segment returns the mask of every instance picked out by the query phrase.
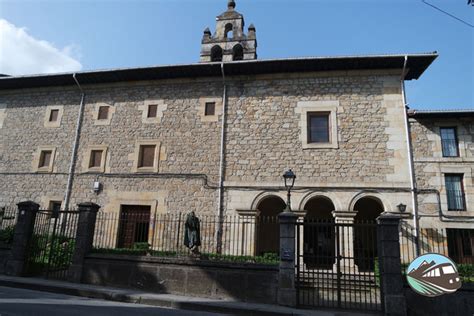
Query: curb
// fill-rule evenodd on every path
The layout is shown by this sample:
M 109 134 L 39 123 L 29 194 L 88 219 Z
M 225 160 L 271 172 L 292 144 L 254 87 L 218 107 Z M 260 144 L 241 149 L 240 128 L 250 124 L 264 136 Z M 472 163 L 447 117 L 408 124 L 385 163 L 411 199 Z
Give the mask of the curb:
M 28 282 L 22 282 L 19 280 L 11 280 L 0 279 L 0 286 L 40 291 L 76 296 L 120 302 L 139 304 L 186 310 L 222 313 L 234 315 L 263 315 L 292 316 L 301 315 L 304 313 L 286 312 L 272 310 L 272 306 L 257 308 L 254 306 L 244 306 L 248 303 L 234 302 L 190 302 L 185 300 L 147 297 L 148 293 L 138 294 L 127 294 L 125 289 L 110 290 L 87 288 L 79 289 L 74 287 L 74 283 L 61 285 L 57 284 L 43 284 L 39 282 L 32 282 L 31 278 Z

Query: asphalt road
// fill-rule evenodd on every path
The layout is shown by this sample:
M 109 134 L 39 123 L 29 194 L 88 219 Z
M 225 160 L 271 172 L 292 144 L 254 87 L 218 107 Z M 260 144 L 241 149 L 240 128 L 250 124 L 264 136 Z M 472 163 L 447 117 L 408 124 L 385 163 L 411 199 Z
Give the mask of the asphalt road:
M 214 313 L 177 310 L 151 306 L 116 302 L 78 297 L 52 293 L 5 287 L 0 287 L 0 316 L 34 316 L 56 316 L 54 315 L 69 316 L 77 315 L 84 316 L 105 316 L 109 315 L 113 316 L 136 315 L 145 316 L 150 315 L 169 316 L 182 315 L 211 316 L 224 315 Z

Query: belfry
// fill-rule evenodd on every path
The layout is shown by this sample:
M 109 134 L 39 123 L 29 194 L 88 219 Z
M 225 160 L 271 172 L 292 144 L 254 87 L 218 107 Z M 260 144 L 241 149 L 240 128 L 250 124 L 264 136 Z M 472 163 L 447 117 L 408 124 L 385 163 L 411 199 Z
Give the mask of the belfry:
M 201 47 L 200 62 L 211 62 L 247 60 L 252 60 L 257 58 L 256 47 L 257 49 L 256 31 L 255 27 L 252 23 L 248 28 L 248 34 L 244 33 L 244 16 L 235 10 L 235 1 L 229 0 L 227 10 L 216 17 L 216 32 L 212 34 L 208 27 L 204 31 Z

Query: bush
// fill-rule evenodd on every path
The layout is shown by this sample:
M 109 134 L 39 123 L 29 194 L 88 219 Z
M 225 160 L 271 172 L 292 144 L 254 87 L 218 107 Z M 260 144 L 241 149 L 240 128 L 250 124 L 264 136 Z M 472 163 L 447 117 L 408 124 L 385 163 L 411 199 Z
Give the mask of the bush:
M 474 282 L 474 264 L 457 264 L 459 274 L 463 282 Z
M 151 245 L 149 243 L 145 242 L 137 242 L 133 244 L 132 249 L 137 250 L 142 250 L 146 251 L 150 250 Z
M 15 226 L 9 226 L 1 230 L 0 231 L 0 242 L 2 242 L 6 244 L 10 244 L 13 242 L 13 238 L 15 229 Z

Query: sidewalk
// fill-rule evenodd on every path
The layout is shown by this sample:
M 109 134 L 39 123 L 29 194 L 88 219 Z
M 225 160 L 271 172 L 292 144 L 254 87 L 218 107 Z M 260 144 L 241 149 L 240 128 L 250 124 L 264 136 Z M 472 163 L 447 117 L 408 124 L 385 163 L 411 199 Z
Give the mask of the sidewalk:
M 35 278 L 25 278 L 0 275 L 0 286 L 21 288 L 49 292 L 92 298 L 123 302 L 141 304 L 187 310 L 205 311 L 237 315 L 301 315 L 336 316 L 359 316 L 367 314 L 360 314 L 347 311 L 325 311 L 307 310 L 291 308 L 274 305 L 249 303 L 227 300 L 220 300 L 204 298 L 182 296 L 167 294 L 159 294 L 149 293 L 131 289 L 123 289 L 65 282 Z

